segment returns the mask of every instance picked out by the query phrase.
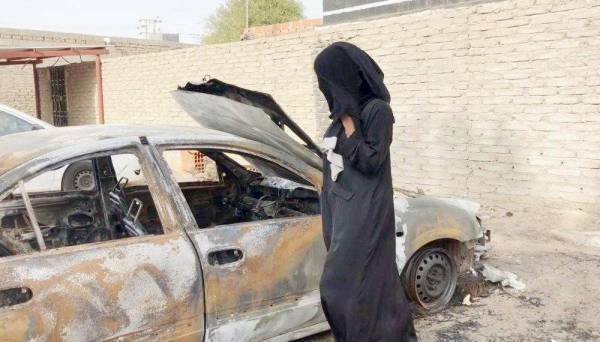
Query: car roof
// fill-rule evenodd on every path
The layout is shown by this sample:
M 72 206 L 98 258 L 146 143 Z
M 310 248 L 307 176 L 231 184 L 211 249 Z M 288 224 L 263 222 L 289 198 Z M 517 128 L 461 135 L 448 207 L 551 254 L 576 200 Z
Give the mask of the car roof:
M 1 111 L 25 121 L 30 124 L 40 126 L 44 128 L 55 128 L 51 124 L 36 118 L 28 114 L 6 105 L 0 103 L 0 111 Z
M 176 138 L 184 136 L 190 136 L 206 138 L 213 140 L 244 140 L 227 133 L 206 129 L 199 126 L 191 127 L 163 126 L 123 125 L 90 125 L 86 126 L 77 126 L 61 127 L 48 130 L 40 130 L 18 133 L 0 137 L 0 175 L 1 175 L 26 162 L 52 152 L 77 145 L 87 145 L 111 140 L 124 139 L 138 140 L 140 136 L 163 138 Z

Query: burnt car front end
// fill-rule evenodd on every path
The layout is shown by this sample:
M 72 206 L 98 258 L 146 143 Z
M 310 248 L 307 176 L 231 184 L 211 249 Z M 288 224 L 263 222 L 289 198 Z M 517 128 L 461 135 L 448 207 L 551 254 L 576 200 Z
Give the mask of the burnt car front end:
M 460 276 L 471 271 L 477 258 L 477 251 L 483 250 L 489 233 L 483 226 L 479 214 L 479 203 L 453 198 L 440 198 L 415 194 L 408 196 L 399 196 L 395 200 L 397 247 L 397 264 L 408 296 L 422 308 L 428 311 L 436 311 L 448 306 L 457 287 Z

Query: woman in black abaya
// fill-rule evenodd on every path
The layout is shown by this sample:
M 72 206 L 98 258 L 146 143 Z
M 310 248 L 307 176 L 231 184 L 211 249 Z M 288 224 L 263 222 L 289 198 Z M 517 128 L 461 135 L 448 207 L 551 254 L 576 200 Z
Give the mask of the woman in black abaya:
M 376 63 L 362 50 L 349 43 L 337 42 L 324 49 L 316 58 L 315 69 L 320 88 L 326 98 L 331 114 L 331 124 L 325 133 L 323 145 L 327 151 L 324 160 L 324 178 L 321 202 L 324 238 L 328 252 L 320 285 L 322 304 L 336 341 L 416 341 L 410 308 L 405 296 L 395 261 L 395 230 L 391 171 L 389 147 L 392 140 L 394 117 L 389 104 L 391 96 L 383 82 L 383 73 Z

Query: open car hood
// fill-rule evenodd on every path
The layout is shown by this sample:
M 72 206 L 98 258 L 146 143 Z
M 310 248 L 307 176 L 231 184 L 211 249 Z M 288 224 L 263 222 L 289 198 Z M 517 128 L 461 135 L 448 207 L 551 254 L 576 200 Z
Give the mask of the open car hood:
M 320 149 L 316 144 L 282 109 L 269 94 L 253 91 L 222 82 L 216 79 L 212 79 L 204 83 L 198 84 L 188 83 L 172 93 L 175 99 L 189 115 L 204 127 L 221 131 L 265 144 L 294 156 L 311 166 L 321 170 L 322 166 Z M 298 137 L 304 144 L 300 143 L 284 131 L 286 127 Z

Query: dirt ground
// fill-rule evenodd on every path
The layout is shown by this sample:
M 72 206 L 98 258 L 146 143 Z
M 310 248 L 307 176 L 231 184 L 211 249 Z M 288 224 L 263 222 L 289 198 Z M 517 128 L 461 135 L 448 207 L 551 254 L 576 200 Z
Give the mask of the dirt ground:
M 501 211 L 489 211 L 484 217 L 484 224 L 493 230 L 491 253 L 485 262 L 504 270 L 514 272 L 527 285 L 526 291 L 518 292 L 511 289 L 497 290 L 487 298 L 475 298 L 471 306 L 463 306 L 458 303 L 437 314 L 419 317 L 414 321 L 420 341 L 600 341 L 600 229 L 596 228 L 600 223 L 572 214 L 538 216 L 525 213 L 508 213 Z M 314 340 L 332 341 L 331 337 L 325 334 Z

